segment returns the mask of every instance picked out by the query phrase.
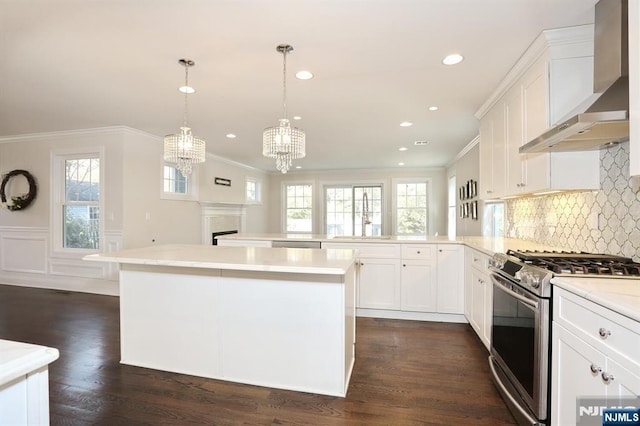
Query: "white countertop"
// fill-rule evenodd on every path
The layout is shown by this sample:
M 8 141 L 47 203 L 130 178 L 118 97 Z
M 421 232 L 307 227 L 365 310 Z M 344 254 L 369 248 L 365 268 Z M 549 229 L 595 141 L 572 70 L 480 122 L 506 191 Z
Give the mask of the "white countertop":
M 575 294 L 627 317 L 640 322 L 640 279 L 608 278 L 593 278 L 585 277 L 581 278 L 565 277 L 557 277 L 552 279 L 552 284 Z
M 57 349 L 48 347 L 25 343 L 4 340 L 0 340 L 0 387 L 16 379 L 32 372 L 58 359 L 60 353 Z
M 503 253 L 510 249 L 517 250 L 562 250 L 559 248 L 519 239 L 486 237 L 477 236 L 448 238 L 447 236 L 432 236 L 426 237 L 404 236 L 362 237 L 337 237 L 320 234 L 314 234 L 240 233 L 224 235 L 216 238 L 230 240 L 285 241 L 314 241 L 338 243 L 373 243 L 382 244 L 386 243 L 401 244 L 463 244 L 491 255 L 497 252 Z
M 345 274 L 355 261 L 357 250 L 348 249 L 318 250 L 286 248 L 234 247 L 178 244 L 171 244 L 124 250 L 117 252 L 93 254 L 84 257 L 84 260 L 146 265 L 251 271 L 341 275 Z

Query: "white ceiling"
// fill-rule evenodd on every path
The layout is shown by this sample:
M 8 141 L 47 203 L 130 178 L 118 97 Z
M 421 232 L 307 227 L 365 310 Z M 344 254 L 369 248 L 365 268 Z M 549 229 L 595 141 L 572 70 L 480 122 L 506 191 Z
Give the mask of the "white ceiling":
M 288 114 L 303 116 L 294 124 L 307 132 L 307 158 L 294 162 L 305 170 L 396 167 L 401 160 L 408 167 L 443 167 L 477 134 L 478 124 L 474 114 L 541 30 L 593 22 L 593 0 L 139 0 L 0 0 L 0 136 L 121 125 L 125 125 L 160 136 L 177 131 L 182 119 L 183 95 L 176 90 L 183 82 L 185 69 L 176 62 L 181 58 L 192 58 L 197 64 L 190 71 L 190 83 L 198 91 L 189 97 L 190 123 L 194 134 L 206 139 L 208 152 L 266 170 L 275 170 L 274 161 L 261 156 L 262 129 L 275 125 L 282 114 L 282 57 L 274 47 L 287 42 L 296 49 L 288 58 Z M 458 66 L 444 66 L 441 58 L 456 51 L 466 58 Z M 303 68 L 314 72 L 314 79 L 299 81 L 292 75 Z M 414 140 L 429 140 L 428 146 L 414 147 Z M 413 127 L 399 127 L 401 121 L 413 121 Z M 237 139 L 227 140 L 226 133 L 236 133 Z M 438 105 L 438 112 L 427 111 L 430 105 Z M 397 151 L 403 145 L 410 150 Z

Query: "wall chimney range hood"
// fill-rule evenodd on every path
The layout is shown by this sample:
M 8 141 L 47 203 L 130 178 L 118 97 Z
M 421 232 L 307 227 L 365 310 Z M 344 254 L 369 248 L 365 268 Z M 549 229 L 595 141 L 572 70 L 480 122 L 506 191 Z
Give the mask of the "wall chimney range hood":
M 628 50 L 628 11 L 627 0 L 600 0 L 595 7 L 594 74 L 594 97 L 598 98 L 586 110 L 551 128 L 541 135 L 519 148 L 521 154 L 540 152 L 565 151 L 583 151 L 604 148 L 629 140 L 629 131 Z

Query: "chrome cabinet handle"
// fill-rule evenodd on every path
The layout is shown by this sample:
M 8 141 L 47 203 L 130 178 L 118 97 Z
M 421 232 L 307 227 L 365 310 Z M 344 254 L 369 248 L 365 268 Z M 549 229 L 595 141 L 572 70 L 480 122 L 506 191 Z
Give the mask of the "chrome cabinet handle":
M 404 267 L 406 267 L 406 264 L 401 265 Z
M 417 253 L 418 254 L 422 253 L 418 250 Z
M 601 376 L 604 383 L 608 384 L 614 380 L 614 376 L 611 374 L 606 372 L 602 372 Z
M 604 328 L 600 328 L 598 332 L 598 333 L 602 339 L 606 339 L 607 337 L 611 335 L 611 331 Z
M 491 190 L 486 190 L 486 193 L 489 194 L 493 193 L 493 191 Z
M 594 364 L 591 364 L 590 369 L 593 374 L 597 374 L 601 372 L 602 371 L 601 367 L 598 366 Z

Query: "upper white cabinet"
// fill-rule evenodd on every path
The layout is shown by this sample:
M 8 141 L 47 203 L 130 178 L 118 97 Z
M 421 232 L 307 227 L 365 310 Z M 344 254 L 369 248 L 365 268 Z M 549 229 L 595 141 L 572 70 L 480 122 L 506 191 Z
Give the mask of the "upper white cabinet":
M 629 33 L 629 91 L 630 137 L 630 175 L 640 175 L 640 2 L 636 1 L 628 1 Z
M 588 189 L 599 189 L 599 151 L 520 154 L 519 148 L 574 112 L 592 96 L 593 64 L 593 25 L 576 27 L 545 31 L 536 40 L 477 114 L 480 119 L 480 197 L 486 199 L 553 190 Z

